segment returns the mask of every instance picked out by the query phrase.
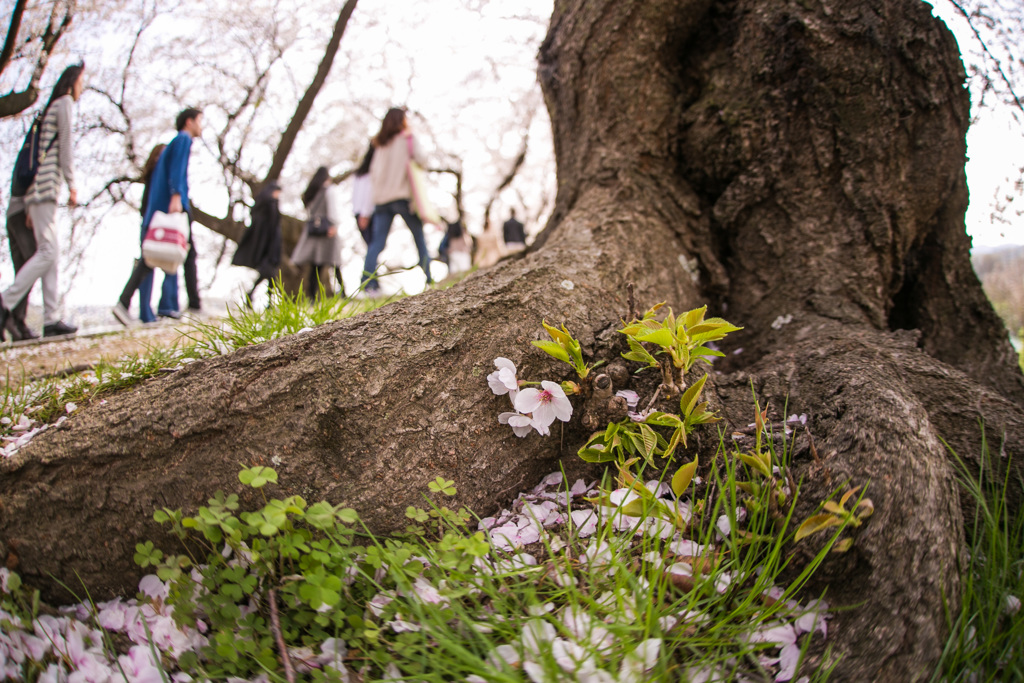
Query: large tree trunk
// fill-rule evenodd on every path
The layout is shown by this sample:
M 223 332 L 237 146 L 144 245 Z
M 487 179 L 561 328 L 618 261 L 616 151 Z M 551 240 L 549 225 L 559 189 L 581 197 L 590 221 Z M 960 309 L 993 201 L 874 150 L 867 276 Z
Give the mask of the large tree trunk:
M 641 305 L 667 300 L 680 309 L 706 302 L 746 330 L 714 381 L 721 410 L 735 425 L 749 422 L 751 381 L 762 400 L 810 415 L 814 444 L 796 452 L 809 506 L 844 482 L 868 486 L 877 512 L 859 532 L 853 550 L 825 564 L 831 603 L 860 606 L 835 618 L 842 680 L 912 681 L 928 678 L 944 639 L 943 599 L 958 604 L 962 510 L 941 437 L 978 467 L 983 418 L 991 443 L 1005 441 L 997 465 L 1022 458 L 1024 385 L 1003 330 L 970 268 L 963 218 L 966 196 L 963 162 L 968 103 L 954 40 L 918 0 L 851 0 L 818 3 L 754 0 L 567 0 L 558 2 L 541 55 L 541 78 L 553 123 L 559 174 L 557 208 L 538 249 L 447 289 L 406 299 L 369 314 L 201 363 L 82 411 L 0 466 L 0 550 L 33 583 L 85 581 L 95 597 L 128 589 L 136 576 L 130 560 L 135 542 L 161 535 L 149 517 L 156 506 L 195 508 L 215 489 L 237 490 L 237 463 L 275 463 L 285 490 L 355 507 L 376 531 L 403 527 L 405 506 L 418 504 L 427 482 L 440 474 L 456 481 L 459 502 L 484 514 L 558 465 L 579 466 L 573 454 L 585 435 L 576 417 L 559 436 L 518 440 L 495 419 L 508 400 L 490 395 L 484 379 L 497 355 L 510 357 L 532 377 L 558 378 L 562 370 L 528 345 L 542 334 L 540 319 L 567 323 L 594 356 L 607 354 L 611 332 L 626 311 L 626 285 L 633 282 Z

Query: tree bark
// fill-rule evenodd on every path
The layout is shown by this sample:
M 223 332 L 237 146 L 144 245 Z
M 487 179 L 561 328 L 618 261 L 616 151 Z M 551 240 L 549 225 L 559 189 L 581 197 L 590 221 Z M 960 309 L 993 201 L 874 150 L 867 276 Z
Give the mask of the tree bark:
M 1019 468 L 1024 434 L 1024 384 L 1002 327 L 971 270 L 963 218 L 967 195 L 963 169 L 968 108 L 962 68 L 951 35 L 918 0 L 854 0 L 814 3 L 780 0 L 558 0 L 540 57 L 540 75 L 554 130 L 560 184 L 554 214 L 538 245 L 523 257 L 475 274 L 449 290 L 425 292 L 362 316 L 202 362 L 83 410 L 0 465 L 0 551 L 29 581 L 59 592 L 49 577 L 88 585 L 94 597 L 130 590 L 138 575 L 130 562 L 135 542 L 163 536 L 150 517 L 156 507 L 195 509 L 216 489 L 238 491 L 238 464 L 272 463 L 282 476 L 279 492 L 352 505 L 377 532 L 403 528 L 405 507 L 419 504 L 427 482 L 440 474 L 456 482 L 459 503 L 485 515 L 562 462 L 572 471 L 583 467 L 574 454 L 587 435 L 577 416 L 553 437 L 516 439 L 497 419 L 508 399 L 491 395 L 484 380 L 496 356 L 507 356 L 530 378 L 566 379 L 562 367 L 528 345 L 543 334 L 539 321 L 563 322 L 580 337 L 590 358 L 609 357 L 619 319 L 627 315 L 626 285 L 633 282 L 641 306 L 667 299 L 679 311 L 711 300 L 713 311 L 745 327 L 712 377 L 718 408 L 733 426 L 750 422 L 752 383 L 762 403 L 809 415 L 815 449 L 805 439 L 795 453 L 804 516 L 837 487 L 867 485 L 877 513 L 858 532 L 851 552 L 829 557 L 817 586 L 839 607 L 829 638 L 842 656 L 837 680 L 917 681 L 929 677 L 947 636 L 943 602 L 957 610 L 964 513 L 942 438 L 975 468 L 981 467 L 981 419 L 996 450 L 988 466 Z M 1014 515 L 1020 511 L 1018 484 L 1009 502 Z
M 340 11 L 331 36 L 315 75 L 299 103 L 276 149 L 264 182 L 278 179 L 293 146 L 296 138 L 313 106 L 314 101 L 325 82 L 332 66 L 344 33 L 358 0 L 347 0 Z M 252 188 L 255 195 L 258 188 Z
M 39 83 L 54 49 L 65 32 L 69 30 L 76 10 L 76 2 L 70 1 L 65 8 L 63 18 L 58 22 L 58 6 L 56 1 L 51 8 L 49 22 L 44 32 L 39 38 L 41 45 L 28 85 L 21 91 L 12 91 L 0 97 L 0 119 L 17 115 L 31 107 L 38 100 L 39 90 Z M 19 0 L 12 11 L 12 17 L 4 45 L 0 53 L 0 73 L 4 70 L 9 63 L 16 43 L 26 3 Z
M 0 74 L 4 71 L 10 62 L 15 50 L 20 30 L 21 23 L 28 0 L 17 0 L 12 10 L 12 15 L 2 49 L 0 49 Z

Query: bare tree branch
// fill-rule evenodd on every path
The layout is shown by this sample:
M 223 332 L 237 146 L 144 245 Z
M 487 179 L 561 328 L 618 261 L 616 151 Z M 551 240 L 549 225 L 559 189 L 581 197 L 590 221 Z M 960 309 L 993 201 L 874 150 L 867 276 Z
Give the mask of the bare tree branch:
M 22 92 L 12 92 L 0 97 L 0 118 L 7 118 L 18 114 L 32 106 L 39 96 L 39 84 L 50 57 L 58 42 L 65 32 L 69 29 L 72 22 L 76 6 L 75 0 L 71 0 L 68 4 L 63 18 L 60 23 L 55 25 L 57 14 L 57 3 L 55 2 L 51 10 L 50 20 L 41 38 L 42 47 L 28 85 Z
M 485 231 L 490 223 L 490 214 L 492 206 L 499 196 L 502 191 L 510 185 L 521 168 L 525 161 L 528 149 L 529 134 L 525 134 L 522 140 L 519 153 L 515 159 L 511 168 L 494 191 L 489 199 L 484 211 L 483 220 L 483 228 Z
M 358 0 L 347 0 L 338 17 L 332 35 L 319 66 L 316 75 L 297 106 L 296 110 L 277 147 L 269 170 L 266 176 L 266 181 L 278 179 L 299 132 L 312 108 L 315 99 L 325 82 L 339 48 L 341 40 L 348 22 L 354 10 Z
M 228 216 L 224 217 L 216 217 L 204 211 L 197 206 L 192 205 L 191 209 L 194 220 L 213 231 L 230 239 L 237 243 L 240 239 L 246 227 L 242 222 L 234 220 L 229 212 Z
M 0 73 L 2 73 L 9 63 L 14 52 L 14 48 L 20 28 L 21 22 L 27 2 L 27 0 L 17 0 L 13 10 L 11 21 L 2 50 L 0 53 Z
M 1024 105 L 1018 97 L 1013 88 L 1013 84 L 1002 68 L 1001 62 L 991 51 L 972 20 L 971 14 L 960 3 L 955 0 L 949 0 L 950 4 L 963 16 L 985 54 L 991 59 L 996 71 L 1005 84 L 1010 95 L 1016 107 L 1019 111 L 1024 112 Z

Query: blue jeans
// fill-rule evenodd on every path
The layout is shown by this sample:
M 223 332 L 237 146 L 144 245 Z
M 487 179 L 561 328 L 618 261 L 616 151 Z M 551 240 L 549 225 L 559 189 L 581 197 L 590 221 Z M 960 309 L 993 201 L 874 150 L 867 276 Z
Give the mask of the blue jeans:
M 165 273 L 161 289 L 161 295 L 158 305 L 158 314 L 165 314 L 179 311 L 177 274 L 169 275 Z M 150 271 L 139 283 L 139 319 L 143 322 L 152 322 L 157 319 L 152 310 L 151 303 L 152 292 L 154 281 L 154 272 Z M 139 242 L 145 237 L 146 229 L 142 228 Z
M 409 201 L 403 199 L 376 206 L 372 220 L 372 235 L 369 243 L 361 281 L 369 291 L 377 291 L 379 287 L 375 277 L 379 257 L 385 248 L 387 237 L 396 214 L 401 216 L 413 234 L 419 257 L 419 265 L 426 275 L 427 284 L 433 282 L 430 272 L 430 260 L 425 241 L 422 220 L 411 211 Z

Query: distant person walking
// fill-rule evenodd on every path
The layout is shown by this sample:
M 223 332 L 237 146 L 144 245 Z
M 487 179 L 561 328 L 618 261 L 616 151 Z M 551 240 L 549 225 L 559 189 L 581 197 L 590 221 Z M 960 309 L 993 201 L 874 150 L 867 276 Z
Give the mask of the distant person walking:
M 143 233 L 147 230 L 154 214 L 158 211 L 171 214 L 183 212 L 189 214 L 190 208 L 188 178 L 188 166 L 193 138 L 202 136 L 203 112 L 194 108 L 187 108 L 177 115 L 175 123 L 178 133 L 160 155 L 152 174 L 142 227 Z M 147 275 L 152 275 L 153 269 L 140 258 L 119 299 L 112 312 L 119 322 L 127 326 L 131 320 L 128 310 L 133 295 Z M 190 266 L 195 271 L 195 253 L 190 229 L 189 243 L 190 247 L 185 263 L 187 288 L 189 280 L 187 274 Z M 198 291 L 189 291 L 190 308 L 198 309 Z M 152 311 L 143 306 L 142 322 L 153 322 Z
M 282 245 L 281 218 L 279 203 L 282 187 L 275 181 L 269 181 L 257 195 L 252 209 L 250 225 L 243 235 L 232 260 L 233 265 L 248 267 L 257 270 L 258 276 L 247 296 L 246 303 L 251 306 L 255 290 L 261 282 L 273 280 L 280 268 Z
M 140 207 L 140 212 L 142 220 L 140 224 L 140 246 L 146 235 L 145 219 L 152 181 L 153 173 L 163 151 L 167 145 L 160 143 L 152 149 L 143 168 L 142 179 L 144 187 Z M 155 320 L 151 306 L 152 290 L 155 279 L 155 272 L 151 272 L 142 278 L 141 282 L 136 284 L 139 294 L 139 316 L 141 320 L 149 322 Z M 177 311 L 177 276 L 164 273 L 161 290 L 161 295 L 157 311 L 164 315 Z M 140 270 L 139 275 L 144 274 Z
M 317 298 L 322 287 L 326 296 L 333 296 L 333 288 L 330 283 L 330 273 L 341 265 L 341 254 L 340 241 L 337 237 L 338 213 L 334 192 L 328 169 L 322 166 L 318 168 L 302 196 L 302 200 L 307 212 L 307 220 L 302 234 L 290 258 L 296 265 L 309 267 L 304 286 L 305 292 L 310 299 Z
M 476 239 L 475 265 L 480 268 L 485 268 L 496 264 L 500 259 L 506 255 L 503 239 L 494 227 L 492 223 L 488 222 L 485 226 L 484 230 Z
M 430 258 L 425 241 L 422 221 L 410 208 L 411 189 L 408 173 L 410 157 L 425 166 L 426 157 L 419 143 L 408 128 L 405 109 L 391 108 L 382 121 L 381 129 L 372 141 L 374 152 L 370 168 L 373 198 L 375 206 L 372 223 L 372 233 L 368 247 L 361 282 L 367 292 L 371 294 L 379 293 L 379 285 L 375 276 L 379 257 L 385 248 L 387 237 L 395 216 L 400 215 L 412 233 L 417 248 L 420 268 L 425 272 L 427 284 L 433 283 L 430 271 Z
M 41 280 L 44 302 L 43 337 L 74 334 L 78 328 L 62 322 L 59 297 L 58 267 L 60 250 L 57 232 L 56 211 L 58 194 L 62 177 L 69 188 L 68 207 L 77 207 L 77 192 L 74 175 L 72 128 L 73 106 L 80 98 L 84 85 L 84 63 L 66 68 L 57 81 L 40 118 L 41 126 L 39 141 L 39 165 L 33 182 L 24 197 L 27 213 L 26 225 L 33 229 L 37 249 L 23 264 L 10 287 L 0 293 L 0 334 L 7 329 L 7 320 L 10 315 L 9 307 L 16 308 L 22 303 L 37 280 Z
M 446 238 L 446 253 L 449 276 L 457 275 L 469 271 L 472 266 L 472 247 L 471 238 L 468 234 L 461 220 L 447 223 Z
M 525 248 L 525 232 L 523 223 L 516 219 L 515 209 L 511 209 L 509 218 L 503 225 L 503 238 L 507 251 L 517 251 Z
M 370 170 L 375 148 L 371 143 L 360 165 L 354 172 L 352 205 L 357 224 L 361 237 L 368 247 L 371 240 L 372 228 L 372 219 L 375 208 Z

